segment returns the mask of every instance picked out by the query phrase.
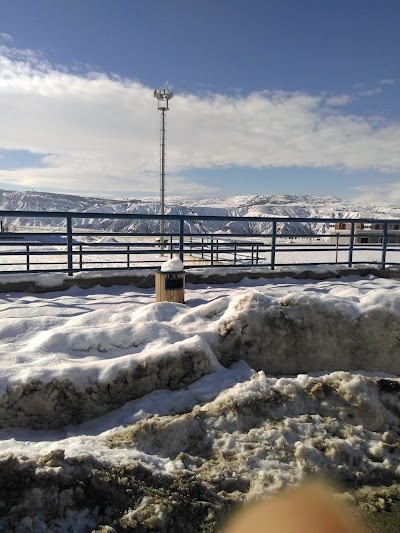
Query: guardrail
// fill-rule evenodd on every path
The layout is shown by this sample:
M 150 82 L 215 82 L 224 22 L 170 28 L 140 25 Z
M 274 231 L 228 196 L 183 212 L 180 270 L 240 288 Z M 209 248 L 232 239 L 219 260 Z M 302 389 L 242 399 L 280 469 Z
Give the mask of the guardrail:
M 400 266 L 400 231 L 390 229 L 400 225 L 400 220 L 376 219 L 339 219 L 349 225 L 347 231 L 329 231 L 329 225 L 340 220 L 335 218 L 244 217 L 185 215 L 164 215 L 66 212 L 0 211 L 0 217 L 7 225 L 9 229 L 24 224 L 26 229 L 0 233 L 0 274 L 30 272 L 66 272 L 70 275 L 83 270 L 147 268 L 159 268 L 165 259 L 177 255 L 184 261 L 186 268 L 233 266 L 240 267 L 264 266 L 272 270 L 279 266 L 334 264 L 351 266 L 359 264 L 369 264 L 381 269 Z M 118 224 L 123 229 L 116 231 L 96 228 L 96 220 L 104 227 Z M 382 229 L 359 232 L 359 228 L 366 224 L 380 225 Z M 44 223 L 44 230 L 38 231 L 31 224 Z M 165 233 L 161 235 L 158 227 L 164 218 Z M 151 230 L 141 231 L 142 226 L 152 226 Z M 365 239 L 377 242 L 366 243 Z

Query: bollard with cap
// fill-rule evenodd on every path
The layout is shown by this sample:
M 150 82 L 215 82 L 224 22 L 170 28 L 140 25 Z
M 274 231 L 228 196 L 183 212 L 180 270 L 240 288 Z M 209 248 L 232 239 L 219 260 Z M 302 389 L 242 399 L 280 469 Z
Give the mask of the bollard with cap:
M 155 279 L 155 288 L 156 302 L 167 302 L 184 303 L 185 277 L 185 273 L 182 262 L 177 256 L 165 262 L 161 267 L 160 270 L 156 272 Z

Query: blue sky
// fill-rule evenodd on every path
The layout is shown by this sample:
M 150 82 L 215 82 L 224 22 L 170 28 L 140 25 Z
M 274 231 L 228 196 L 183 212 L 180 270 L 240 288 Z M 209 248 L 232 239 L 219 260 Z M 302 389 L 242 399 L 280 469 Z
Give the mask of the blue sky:
M 400 2 L 389 0 L 205 0 L 198 2 L 183 0 L 147 1 L 123 0 L 3 0 L 0 27 L 0 187 L 44 190 L 112 196 L 153 195 L 158 192 L 158 146 L 156 104 L 151 91 L 168 80 L 175 90 L 168 118 L 168 169 L 167 194 L 301 194 L 330 195 L 367 201 L 400 202 Z

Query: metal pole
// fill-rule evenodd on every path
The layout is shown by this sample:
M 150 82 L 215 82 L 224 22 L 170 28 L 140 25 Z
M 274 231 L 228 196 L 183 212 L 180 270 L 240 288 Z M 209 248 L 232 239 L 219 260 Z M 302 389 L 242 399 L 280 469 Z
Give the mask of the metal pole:
M 386 251 L 388 239 L 388 223 L 384 221 L 383 229 L 382 248 L 381 269 L 384 270 L 386 269 Z
M 161 111 L 161 126 L 160 130 L 161 134 L 160 141 L 160 148 L 161 152 L 160 156 L 160 208 L 161 216 L 164 217 L 165 213 L 165 111 L 163 108 Z M 165 223 L 163 218 L 161 218 L 160 223 L 160 243 L 161 255 L 164 255 L 164 243 Z
M 185 222 L 183 217 L 179 219 L 179 256 L 182 262 L 184 262 L 184 226 Z
M 272 225 L 272 230 L 271 249 L 271 270 L 274 270 L 275 268 L 276 245 L 276 240 L 277 222 L 273 220 Z
M 336 236 L 336 253 L 335 262 L 338 263 L 338 257 L 339 241 L 339 233 L 337 233 Z
M 72 231 L 72 219 L 70 215 L 67 215 L 66 220 L 67 218 L 67 256 L 68 272 L 68 276 L 73 276 L 73 252 Z
M 348 258 L 348 267 L 352 267 L 353 259 L 354 238 L 355 232 L 355 226 L 354 222 L 351 222 L 350 227 L 349 249 Z
M 173 97 L 173 93 L 168 87 L 168 82 L 164 89 L 156 89 L 154 92 L 154 97 L 156 97 L 158 101 L 158 108 L 161 112 L 160 125 L 160 212 L 161 216 L 160 223 L 160 247 L 161 255 L 164 255 L 164 245 L 165 223 L 164 217 L 165 215 L 165 168 L 166 156 L 165 152 L 166 138 L 166 119 L 165 112 L 169 109 L 168 104 L 169 100 Z

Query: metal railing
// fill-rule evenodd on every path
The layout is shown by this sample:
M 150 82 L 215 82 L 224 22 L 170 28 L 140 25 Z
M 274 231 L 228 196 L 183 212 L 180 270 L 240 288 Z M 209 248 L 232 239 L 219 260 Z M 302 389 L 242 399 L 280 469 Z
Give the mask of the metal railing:
M 65 212 L 0 211 L 0 219 L 6 223 L 10 231 L 0 232 L 0 273 L 45 272 L 66 272 L 70 275 L 83 270 L 158 268 L 167 257 L 178 256 L 184 261 L 186 268 L 233 266 L 238 267 L 264 266 L 272 270 L 279 266 L 333 264 L 351 266 L 362 264 L 372 265 L 381 269 L 400 266 L 400 231 L 390 230 L 400 220 L 376 219 L 344 219 L 349 226 L 347 231 L 329 231 L 329 224 L 339 222 L 334 218 L 248 217 L 235 217 L 188 215 L 164 215 Z M 357 233 L 361 224 L 381 224 L 382 230 L 362 231 L 363 243 Z M 122 230 L 98 229 L 98 225 L 105 227 L 118 225 Z M 165 234 L 160 235 L 160 219 L 164 220 Z M 45 229 L 37 230 L 35 225 L 39 222 L 45 225 Z M 364 243 L 367 238 L 381 242 Z

